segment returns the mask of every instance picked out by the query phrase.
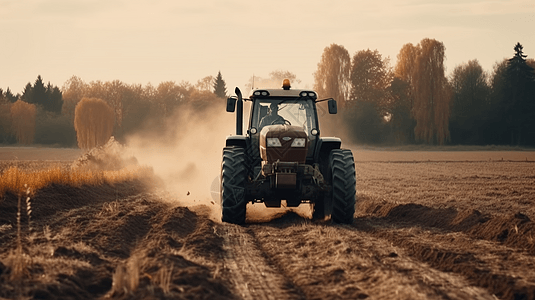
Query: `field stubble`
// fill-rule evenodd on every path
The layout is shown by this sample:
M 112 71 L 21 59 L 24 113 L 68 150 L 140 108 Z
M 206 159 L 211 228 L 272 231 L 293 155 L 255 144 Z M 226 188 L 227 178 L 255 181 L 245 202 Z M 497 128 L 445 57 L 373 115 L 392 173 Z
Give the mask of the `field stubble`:
M 0 297 L 13 298 L 17 295 L 36 298 L 111 298 L 206 299 L 210 298 L 251 299 L 535 299 L 535 233 L 534 226 L 535 178 L 533 152 L 506 153 L 495 159 L 496 152 L 460 153 L 424 152 L 401 152 L 391 155 L 387 152 L 356 149 L 357 189 L 357 212 L 352 225 L 334 225 L 327 222 L 311 222 L 305 214 L 275 212 L 270 220 L 265 214 L 259 219 L 254 210 L 248 212 L 249 225 L 239 226 L 218 223 L 210 219 L 211 207 L 204 206 L 184 207 L 168 193 L 155 192 L 141 181 L 74 187 L 54 185 L 36 193 L 32 202 L 34 228 L 23 240 L 24 257 L 28 260 L 20 284 L 9 280 L 16 241 L 16 200 L 12 195 L 0 202 Z
M 513 213 L 519 212 L 527 215 L 531 218 L 535 218 L 535 163 L 517 162 L 488 162 L 442 162 L 408 163 L 366 162 L 357 162 L 356 166 L 358 177 L 358 193 L 360 197 L 369 197 L 377 199 L 384 199 L 397 204 L 419 204 L 435 208 L 453 207 L 460 211 L 476 209 L 483 213 L 491 213 L 498 214 L 506 212 Z

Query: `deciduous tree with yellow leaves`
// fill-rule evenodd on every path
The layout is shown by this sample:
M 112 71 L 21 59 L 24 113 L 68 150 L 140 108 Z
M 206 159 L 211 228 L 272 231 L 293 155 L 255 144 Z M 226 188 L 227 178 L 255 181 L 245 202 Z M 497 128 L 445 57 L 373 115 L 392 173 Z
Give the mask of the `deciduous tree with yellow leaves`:
M 433 39 L 425 38 L 416 47 L 409 43 L 403 46 L 398 57 L 398 63 L 396 67 L 395 74 L 410 85 L 411 96 L 413 99 L 411 110 L 412 117 L 416 120 L 415 135 L 416 140 L 421 140 L 433 144 L 433 143 L 444 144 L 450 137 L 450 133 L 448 128 L 450 115 L 451 89 L 445 76 L 445 69 L 444 65 L 445 53 L 445 47 L 443 43 Z
M 74 123 L 77 136 L 78 146 L 82 149 L 89 149 L 94 147 L 103 145 L 108 141 L 112 134 L 114 126 L 114 111 L 106 102 L 101 99 L 95 98 L 84 98 L 76 105 Z
M 344 106 L 345 101 L 349 99 L 350 83 L 350 77 L 351 61 L 349 53 L 342 45 L 332 44 L 325 48 L 320 61 L 318 64 L 318 68 L 314 75 L 315 84 L 314 88 L 321 98 L 332 97 L 338 101 L 339 105 Z
M 33 143 L 35 133 L 36 115 L 36 107 L 34 104 L 30 104 L 20 100 L 17 100 L 11 107 L 11 125 L 12 131 L 16 138 L 18 143 L 28 145 Z

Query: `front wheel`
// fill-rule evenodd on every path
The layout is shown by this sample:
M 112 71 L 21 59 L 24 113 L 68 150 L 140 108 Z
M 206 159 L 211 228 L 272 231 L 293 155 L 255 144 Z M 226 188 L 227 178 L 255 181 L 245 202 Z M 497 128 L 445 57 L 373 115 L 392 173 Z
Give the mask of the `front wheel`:
M 227 147 L 223 149 L 223 156 L 221 172 L 221 191 L 220 195 L 222 210 L 222 221 L 235 224 L 241 224 L 245 223 L 246 211 L 245 186 L 247 178 L 247 171 L 245 159 L 245 153 L 243 148 L 233 147 Z
M 329 194 L 330 194 L 332 201 L 332 212 L 331 217 L 334 222 L 339 223 L 344 223 L 348 224 L 352 223 L 355 210 L 356 198 L 356 176 L 354 160 L 351 150 L 345 149 L 336 149 L 331 151 L 329 158 L 330 168 L 331 173 L 330 176 L 332 189 Z

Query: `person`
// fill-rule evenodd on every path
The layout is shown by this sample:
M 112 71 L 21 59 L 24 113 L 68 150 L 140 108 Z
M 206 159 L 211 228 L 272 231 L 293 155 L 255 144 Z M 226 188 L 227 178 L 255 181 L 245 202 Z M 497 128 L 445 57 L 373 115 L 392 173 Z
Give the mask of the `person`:
M 285 124 L 285 120 L 286 121 L 283 117 L 278 114 L 278 104 L 274 102 L 270 104 L 270 110 L 268 114 L 262 118 L 260 122 L 259 127 L 262 128 L 267 125 L 278 124 Z

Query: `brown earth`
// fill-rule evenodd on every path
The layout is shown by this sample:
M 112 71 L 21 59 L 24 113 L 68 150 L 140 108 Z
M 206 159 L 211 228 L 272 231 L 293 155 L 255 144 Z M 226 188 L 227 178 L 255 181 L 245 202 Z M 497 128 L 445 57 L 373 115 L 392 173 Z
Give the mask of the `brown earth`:
M 535 174 L 535 163 L 523 159 L 489 160 L 485 152 L 470 153 L 482 159 L 465 159 L 461 153 L 449 160 L 428 153 L 403 160 L 378 158 L 385 153 L 371 153 L 376 159 L 357 159 L 357 212 L 352 225 L 334 225 L 327 222 L 311 222 L 304 206 L 297 212 L 279 210 L 260 216 L 257 211 L 267 211 L 257 204 L 247 213 L 248 224 L 241 226 L 219 223 L 210 217 L 215 206 L 181 206 L 179 201 L 145 181 L 95 187 L 52 186 L 39 191 L 31 200 L 31 219 L 22 210 L 21 237 L 17 238 L 17 196 L 8 194 L 0 202 L 0 298 L 69 299 L 117 298 L 124 299 L 483 299 L 535 299 Z M 22 276 L 13 279 L 16 263 L 23 264 Z M 16 252 L 18 240 L 22 246 L 22 255 Z

